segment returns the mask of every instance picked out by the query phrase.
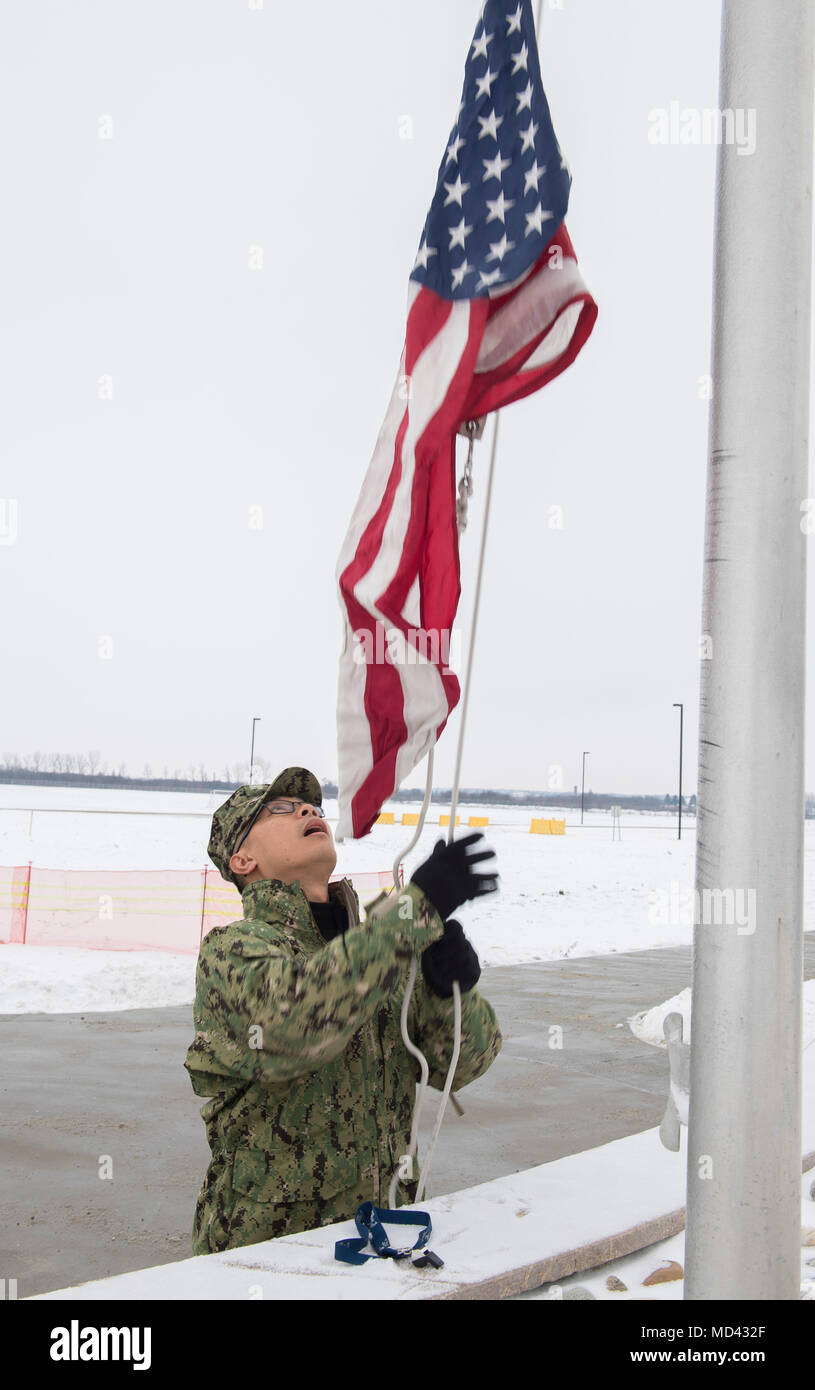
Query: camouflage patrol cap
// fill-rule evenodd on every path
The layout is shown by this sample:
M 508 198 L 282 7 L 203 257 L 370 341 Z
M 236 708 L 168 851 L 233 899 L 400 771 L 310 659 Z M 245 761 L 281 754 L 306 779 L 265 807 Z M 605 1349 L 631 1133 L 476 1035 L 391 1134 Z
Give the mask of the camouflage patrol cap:
M 211 833 L 207 853 L 225 880 L 235 883 L 235 878 L 229 867 L 229 860 L 266 802 L 282 796 L 289 796 L 318 805 L 322 805 L 322 791 L 319 781 L 310 771 L 301 767 L 291 767 L 284 770 L 269 784 L 240 786 L 215 812 L 212 819 Z

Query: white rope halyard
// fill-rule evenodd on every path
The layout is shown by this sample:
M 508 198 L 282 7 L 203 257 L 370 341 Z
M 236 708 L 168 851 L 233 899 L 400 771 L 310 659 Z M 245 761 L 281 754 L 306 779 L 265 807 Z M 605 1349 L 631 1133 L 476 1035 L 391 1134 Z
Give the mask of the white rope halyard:
M 448 843 L 453 842 L 455 825 L 463 742 L 475 640 L 498 429 L 498 412 L 496 412 L 474 601 L 473 616 L 468 654 L 448 830 Z M 418 1128 L 428 1084 L 429 1068 L 425 1057 L 409 1037 L 407 1026 L 409 1006 L 419 963 L 413 958 L 401 1011 L 401 1033 L 407 1050 L 420 1061 L 419 1091 L 414 1108 L 409 1149 L 401 1158 L 391 1180 L 389 1191 L 389 1207 L 394 1208 L 399 1180 L 412 1178 L 418 1143 Z M 458 981 L 453 981 L 454 1027 L 453 1050 L 435 1124 L 420 1174 L 415 1202 L 423 1201 L 432 1157 L 452 1090 L 452 1082 L 458 1065 L 461 1043 L 461 993 Z M 459 485 L 456 506 L 457 530 L 459 537 L 467 526 L 469 497 L 473 494 L 472 471 L 475 440 L 482 437 L 485 422 L 484 418 L 465 422 L 459 431 L 469 439 L 467 458 Z M 394 887 L 399 890 L 399 867 L 402 860 L 416 844 L 422 832 L 432 792 L 434 747 L 429 751 L 425 794 L 417 826 L 409 842 L 396 857 L 393 867 Z M 452 1099 L 460 1114 L 464 1113 L 452 1094 Z

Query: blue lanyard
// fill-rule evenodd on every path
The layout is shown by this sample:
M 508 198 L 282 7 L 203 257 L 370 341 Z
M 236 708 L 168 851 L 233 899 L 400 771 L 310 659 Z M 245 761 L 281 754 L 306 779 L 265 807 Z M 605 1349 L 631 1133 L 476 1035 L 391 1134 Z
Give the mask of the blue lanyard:
M 378 1257 L 405 1258 L 426 1245 L 432 1230 L 431 1220 L 428 1212 L 407 1210 L 379 1209 L 369 1201 L 360 1206 L 354 1216 L 360 1238 L 347 1238 L 335 1242 L 335 1258 L 346 1263 L 360 1265 L 369 1259 Z M 414 1245 L 399 1248 L 391 1246 L 382 1221 L 395 1225 L 419 1225 L 421 1229 Z M 428 1256 L 422 1259 L 421 1264 L 430 1263 L 440 1268 L 443 1263 L 436 1255 L 429 1259 L 432 1252 L 428 1252 Z M 376 1254 L 362 1253 L 369 1240 Z

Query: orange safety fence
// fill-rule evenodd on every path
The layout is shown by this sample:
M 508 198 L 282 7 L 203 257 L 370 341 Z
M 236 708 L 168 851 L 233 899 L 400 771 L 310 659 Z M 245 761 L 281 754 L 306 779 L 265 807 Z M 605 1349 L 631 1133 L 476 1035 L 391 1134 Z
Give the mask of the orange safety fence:
M 196 955 L 202 938 L 211 928 L 238 920 L 243 916 L 239 890 L 224 880 L 213 866 L 198 870 L 64 870 L 26 866 L 0 867 L 0 944 L 67 946 L 121 950 L 159 950 Z M 383 889 L 393 892 L 393 875 L 391 869 L 332 875 L 330 882 L 349 877 L 364 907 Z M 405 880 L 400 864 L 400 884 Z

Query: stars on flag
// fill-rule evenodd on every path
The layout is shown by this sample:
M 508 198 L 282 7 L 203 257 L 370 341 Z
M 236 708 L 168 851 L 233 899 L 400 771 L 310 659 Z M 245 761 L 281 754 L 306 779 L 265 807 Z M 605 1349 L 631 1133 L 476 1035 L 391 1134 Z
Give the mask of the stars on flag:
M 459 151 L 466 142 L 457 134 L 447 148 L 447 162 L 457 161 Z
M 450 238 L 450 244 L 448 249 L 451 250 L 457 245 L 464 249 L 466 237 L 472 232 L 473 228 L 465 224 L 465 220 L 462 216 L 461 222 L 457 226 L 449 228 Z
M 543 211 L 539 202 L 533 211 L 525 214 L 527 223 L 526 237 L 534 231 L 540 235 L 542 232 L 542 225 L 543 221 L 552 219 L 554 214 L 550 211 Z
M 427 269 L 429 257 L 437 254 L 437 250 L 428 246 L 424 238 L 422 244 L 416 258 L 414 265 L 414 270 L 420 266 L 424 269 Z
M 483 29 L 482 34 L 473 42 L 472 49 L 472 58 L 481 57 L 487 58 L 487 46 L 493 38 L 492 34 L 487 35 Z
M 529 125 L 526 129 L 521 131 L 522 141 L 521 153 L 525 153 L 529 150 L 534 150 L 534 143 L 540 127 L 531 120 Z
M 507 32 L 507 37 L 514 32 L 521 33 L 521 27 L 522 5 L 519 3 L 516 10 L 507 20 L 508 27 Z
M 507 158 L 502 158 L 500 150 L 492 160 L 483 160 L 485 171 L 482 182 L 495 178 L 500 182 L 503 170 L 511 166 L 511 160 Z
M 477 85 L 476 98 L 485 95 L 489 98 L 491 95 L 491 88 L 496 79 L 497 75 L 489 70 L 477 80 Z
M 495 111 L 491 111 L 488 118 L 477 117 L 482 128 L 478 139 L 483 139 L 488 137 L 498 141 L 497 130 L 499 125 L 503 123 L 503 117 L 496 117 Z
M 515 205 L 513 200 L 506 200 L 502 189 L 497 199 L 494 200 L 486 199 L 486 205 L 490 210 L 487 220 L 488 223 L 499 218 L 504 223 L 506 212 Z
M 492 272 L 482 271 L 480 277 L 478 284 L 476 286 L 476 290 L 488 287 L 498 281 L 501 277 L 501 272 L 499 268 Z
M 528 82 L 526 87 L 522 93 L 516 93 L 516 98 L 518 105 L 516 114 L 520 114 L 525 109 L 531 110 L 531 106 L 533 90 L 532 83 Z
M 452 288 L 455 289 L 462 285 L 465 275 L 473 272 L 465 256 L 464 260 L 452 273 Z
M 531 0 L 518 0 L 511 11 L 505 0 L 484 0 L 465 66 L 462 99 L 448 143 L 412 276 L 444 297 L 456 299 L 497 293 L 526 274 L 565 217 L 571 177 L 557 143 L 541 81 Z M 500 225 L 502 237 L 495 241 L 493 224 Z
M 546 171 L 545 166 L 539 167 L 536 159 L 532 165 L 524 173 L 525 180 L 524 193 L 527 193 L 532 187 L 537 194 L 539 180 Z
M 490 251 L 486 260 L 491 260 L 495 259 L 502 261 L 509 250 L 514 248 L 515 243 L 509 242 L 505 232 L 500 241 L 496 243 L 491 243 Z
M 520 70 L 527 72 L 528 48 L 525 42 L 517 53 L 512 55 L 513 64 L 512 75 L 516 75 Z
M 461 208 L 462 204 L 463 194 L 470 188 L 470 184 L 462 182 L 460 173 L 455 182 L 450 184 L 445 182 L 444 186 L 449 196 L 445 199 L 444 207 L 455 201 Z

